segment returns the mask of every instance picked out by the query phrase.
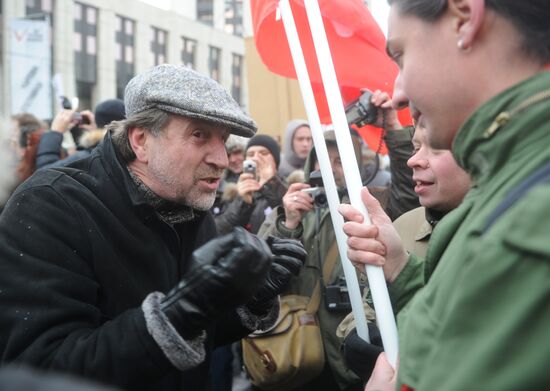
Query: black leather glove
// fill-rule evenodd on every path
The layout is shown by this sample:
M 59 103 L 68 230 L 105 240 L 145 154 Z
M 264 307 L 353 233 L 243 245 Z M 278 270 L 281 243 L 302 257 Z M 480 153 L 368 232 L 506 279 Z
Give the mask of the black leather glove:
M 363 382 L 367 382 L 371 375 L 379 354 L 383 352 L 381 336 L 378 328 L 373 323 L 368 323 L 368 330 L 371 343 L 368 343 L 358 336 L 356 329 L 353 329 L 347 336 L 342 345 L 342 349 L 345 361 L 347 365 L 355 374 L 361 378 Z
M 266 243 L 254 235 L 239 227 L 229 234 L 219 238 L 212 240 L 198 249 L 193 253 L 191 262 L 187 272 L 178 285 L 169 292 L 161 302 L 161 309 L 178 332 L 186 340 L 192 339 L 219 317 L 239 305 L 249 302 L 258 289 L 263 283 L 272 263 L 272 254 Z
M 273 254 L 273 261 L 269 272 L 264 283 L 255 294 L 253 298 L 247 305 L 250 310 L 256 314 L 260 314 L 269 310 L 270 308 L 269 302 L 284 290 L 288 285 L 293 275 L 298 275 L 305 261 L 307 254 L 303 246 L 299 241 L 291 239 L 284 239 L 271 236 L 266 240 Z

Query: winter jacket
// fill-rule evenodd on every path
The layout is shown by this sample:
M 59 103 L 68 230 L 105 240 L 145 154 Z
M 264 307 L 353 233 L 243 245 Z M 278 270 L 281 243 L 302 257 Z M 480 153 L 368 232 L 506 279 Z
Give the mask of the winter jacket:
M 202 359 L 190 357 L 186 365 L 191 369 L 182 373 L 175 369 L 149 333 L 141 306 L 146 296 L 154 291 L 165 293 L 175 286 L 186 271 L 188 261 L 193 250 L 216 235 L 214 222 L 209 213 L 196 212 L 193 221 L 171 225 L 164 222 L 138 191 L 125 166 L 119 161 L 109 135 L 90 156 L 66 168 L 40 170 L 17 189 L 0 217 L 0 351 L 2 364 L 16 362 L 55 371 L 71 373 L 130 390 L 202 390 L 207 377 L 207 359 L 197 367 Z M 224 328 L 213 327 L 208 332 L 206 356 L 212 345 L 220 345 L 237 339 L 251 332 L 242 326 L 236 315 L 232 314 L 223 321 Z
M 224 234 L 231 231 L 235 227 L 240 226 L 244 227 L 254 234 L 258 232 L 267 215 L 281 203 L 282 198 L 287 190 L 284 180 L 280 176 L 275 175 L 264 184 L 258 191 L 253 194 L 253 202 L 250 204 L 246 203 L 238 194 L 236 198 L 227 205 L 225 211 L 215 217 L 216 226 L 219 234 Z
M 37 151 L 36 165 L 37 169 L 44 168 L 61 167 L 66 166 L 78 160 L 83 159 L 89 156 L 93 148 L 99 144 L 105 134 L 105 130 L 101 129 L 96 129 L 84 133 L 80 140 L 81 148 L 71 155 L 63 158 L 64 152 L 62 146 L 63 134 L 55 131 L 50 131 L 43 134 L 40 140 Z
M 427 252 L 429 241 L 433 230 L 440 220 L 444 217 L 446 213 L 436 211 L 420 207 L 404 213 L 392 223 L 399 234 L 404 246 L 407 251 L 412 253 L 419 258 L 424 258 Z
M 326 256 L 336 239 L 332 222 L 328 207 L 317 208 L 313 211 L 306 214 L 297 228 L 293 230 L 287 229 L 284 225 L 284 209 L 280 207 L 264 224 L 259 233 L 259 237 L 266 237 L 270 234 L 282 237 L 289 237 L 301 240 L 308 253 L 305 265 L 298 277 L 294 278 L 287 292 L 307 296 L 311 296 L 315 284 L 320 280 L 323 266 L 327 260 Z M 405 212 L 419 205 L 416 194 L 412 191 L 413 186 L 411 169 L 406 166 L 406 162 L 412 153 L 411 133 L 407 128 L 402 130 L 387 132 L 387 142 L 394 170 L 406 170 L 395 177 L 391 190 L 384 190 L 381 195 L 375 188 L 373 192 L 385 207 L 391 206 L 396 213 Z M 361 380 L 345 364 L 340 348 L 342 341 L 336 334 L 337 327 L 350 311 L 333 312 L 327 309 L 325 296 L 322 295 L 318 312 L 318 316 L 322 334 L 326 358 L 329 366 L 328 370 L 338 385 L 339 389 L 343 390 L 349 387 L 361 388 Z M 323 281 L 324 286 L 331 285 L 337 285 L 344 277 L 343 268 L 339 258 L 328 281 Z M 306 164 L 306 178 L 310 174 L 314 167 L 311 157 L 315 150 L 313 149 Z M 411 195 L 400 199 L 390 198 L 402 194 Z M 360 275 L 362 284 L 366 284 L 366 276 Z M 342 202 L 349 202 L 346 195 Z
M 400 354 L 398 382 L 419 390 L 544 390 L 550 385 L 548 331 L 550 323 L 550 184 L 540 182 L 507 207 L 499 209 L 504 199 L 524 180 L 550 161 L 550 72 L 544 72 L 520 83 L 494 97 L 482 106 L 466 121 L 454 140 L 453 153 L 458 164 L 471 175 L 473 186 L 460 206 L 445 217 L 433 232 L 425 263 L 413 256 L 391 287 L 390 292 L 397 310 L 401 310 L 398 319 Z
M 303 169 L 306 160 L 305 158 L 301 158 L 294 152 L 293 143 L 294 135 L 297 129 L 303 126 L 309 126 L 308 121 L 297 119 L 289 122 L 285 131 L 283 150 L 281 156 L 281 161 L 279 167 L 278 172 L 281 177 L 286 179 L 293 171 Z

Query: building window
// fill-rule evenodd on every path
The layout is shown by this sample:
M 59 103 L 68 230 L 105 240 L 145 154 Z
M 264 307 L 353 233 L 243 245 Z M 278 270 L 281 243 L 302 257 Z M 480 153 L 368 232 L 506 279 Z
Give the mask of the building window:
M 217 81 L 220 81 L 220 65 L 221 49 L 211 46 L 210 45 L 209 56 L 209 74 L 211 78 Z
M 195 60 L 197 41 L 188 38 L 182 37 L 182 42 L 183 46 L 182 47 L 181 58 L 183 65 L 184 65 L 192 69 L 196 68 L 195 67 Z
M 224 30 L 228 33 L 239 36 L 243 36 L 243 4 L 242 0 L 225 0 L 225 16 L 224 14 L 225 23 Z
M 197 0 L 197 20 L 208 25 L 213 26 L 213 0 Z
M 97 27 L 98 9 L 85 4 L 74 2 L 74 44 L 75 74 L 77 93 L 80 100 L 80 107 L 90 109 L 92 106 L 92 92 L 97 80 Z
M 243 57 L 237 54 L 233 54 L 232 63 L 232 95 L 235 100 L 240 104 L 241 104 L 242 79 Z
M 124 90 L 127 84 L 134 75 L 134 37 L 135 23 L 133 20 L 117 15 L 116 18 L 116 35 L 115 39 L 116 45 L 115 62 L 116 60 L 116 82 L 117 98 L 122 99 L 124 98 Z
M 154 65 L 158 65 L 162 64 L 166 62 L 167 46 L 167 31 L 153 27 L 151 27 L 151 35 L 152 33 L 151 42 L 151 51 L 153 55 L 154 61 Z

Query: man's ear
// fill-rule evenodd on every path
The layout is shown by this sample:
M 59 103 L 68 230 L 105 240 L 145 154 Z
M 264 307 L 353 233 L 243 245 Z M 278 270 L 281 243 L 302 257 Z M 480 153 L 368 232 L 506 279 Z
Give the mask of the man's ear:
M 137 160 L 142 163 L 148 163 L 148 151 L 147 138 L 151 135 L 144 128 L 140 127 L 133 127 L 128 130 L 128 138 L 130 145 L 132 149 L 136 155 Z
M 485 0 L 448 0 L 448 5 L 449 11 L 454 21 L 454 28 L 457 35 L 457 43 L 459 48 L 463 50 L 467 50 L 471 49 L 475 40 L 477 34 L 480 32 L 483 22 L 485 10 Z

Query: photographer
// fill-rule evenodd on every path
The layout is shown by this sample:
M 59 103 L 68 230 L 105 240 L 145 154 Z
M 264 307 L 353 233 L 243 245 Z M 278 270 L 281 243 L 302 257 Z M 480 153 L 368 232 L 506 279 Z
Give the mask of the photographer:
M 326 360 L 325 368 L 319 376 L 303 386 L 302 390 L 362 390 L 361 380 L 346 365 L 340 350 L 342 341 L 336 335 L 337 326 L 350 310 L 350 304 L 347 298 L 343 269 L 340 260 L 337 261 L 327 282 L 322 280 L 323 266 L 329 262 L 328 255 L 335 242 L 335 235 L 326 199 L 320 189 L 310 193 L 302 191 L 317 185 L 311 179 L 319 168 L 314 147 L 310 153 L 305 166 L 306 183 L 298 183 L 291 185 L 283 198 L 283 204 L 267 219 L 259 233 L 259 237 L 266 237 L 270 234 L 286 238 L 293 238 L 301 240 L 308 253 L 305 265 L 298 277 L 293 278 L 290 286 L 286 293 L 310 296 L 316 283 L 320 281 L 323 288 L 319 309 L 317 313 L 322 333 Z M 392 162 L 391 166 L 393 181 L 389 190 L 370 188 L 394 218 L 405 212 L 418 206 L 418 200 L 413 190 L 412 170 L 405 164 L 413 152 L 410 129 L 403 129 L 397 118 L 397 112 L 391 108 L 391 101 L 387 93 L 376 91 L 371 98 L 371 102 L 377 109 L 379 119 L 375 118 L 375 124 L 385 127 L 386 133 L 385 139 Z M 334 132 L 326 132 L 325 136 L 329 158 L 338 190 L 343 202 L 348 202 L 344 173 L 337 146 Z M 359 145 L 354 143 L 356 157 L 360 162 Z
M 92 149 L 96 147 L 104 137 L 106 131 L 104 128 L 113 121 L 119 121 L 125 119 L 125 109 L 123 101 L 118 99 L 114 99 L 104 101 L 98 104 L 95 109 L 95 114 L 88 110 L 80 112 L 70 109 L 64 109 L 58 113 L 52 122 L 50 131 L 45 133 L 39 142 L 37 153 L 37 168 L 46 168 L 66 166 L 71 163 L 89 156 Z M 62 146 L 63 139 L 68 130 L 70 131 L 77 145 L 77 151 L 65 151 Z
M 229 232 L 235 227 L 241 226 L 256 234 L 266 217 L 279 204 L 286 191 L 284 180 L 276 173 L 280 162 L 280 147 L 274 139 L 267 135 L 256 135 L 249 140 L 245 152 L 246 163 L 256 167 L 254 173 L 244 171 L 239 177 L 237 184 L 237 197 L 230 202 L 224 212 L 215 218 L 217 228 L 220 235 Z

